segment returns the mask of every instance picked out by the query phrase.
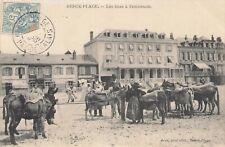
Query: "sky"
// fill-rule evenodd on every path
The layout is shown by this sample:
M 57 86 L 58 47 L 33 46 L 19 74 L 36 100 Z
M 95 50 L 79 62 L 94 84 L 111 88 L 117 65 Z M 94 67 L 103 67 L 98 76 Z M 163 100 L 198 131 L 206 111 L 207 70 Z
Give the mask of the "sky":
M 179 37 L 183 37 L 186 35 L 191 38 L 195 35 L 199 36 L 205 36 L 209 39 L 212 34 L 215 37 L 221 36 L 224 42 L 225 40 L 225 0 L 150 0 L 141 0 L 137 1 L 133 0 L 62 0 L 47 0 L 37 1 L 33 0 L 33 2 L 41 2 L 41 14 L 46 16 L 53 22 L 55 29 L 55 38 L 54 42 L 48 51 L 51 54 L 60 54 L 64 53 L 68 50 L 76 50 L 78 54 L 84 54 L 83 45 L 89 41 L 89 32 L 93 30 L 94 36 L 106 29 L 144 30 L 148 29 L 149 31 L 161 33 L 164 32 L 168 37 L 171 32 L 173 33 L 175 38 Z M 1 33 L 0 36 L 0 49 L 2 53 L 15 53 L 19 51 L 13 42 L 11 34 Z M 100 8 L 67 8 L 67 4 L 86 5 L 84 4 L 111 5 L 138 5 L 148 5 L 152 8 Z M 2 11 L 3 0 L 1 0 L 1 17 L 2 19 L 3 9 Z M 22 2 L 26 2 L 26 0 L 22 0 Z

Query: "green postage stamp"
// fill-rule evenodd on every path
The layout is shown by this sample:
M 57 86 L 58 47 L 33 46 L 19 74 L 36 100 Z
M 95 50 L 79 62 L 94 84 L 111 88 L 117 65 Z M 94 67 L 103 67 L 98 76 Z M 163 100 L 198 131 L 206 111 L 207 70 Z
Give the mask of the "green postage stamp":
M 12 33 L 12 30 L 15 23 L 20 17 L 27 13 L 32 12 L 40 12 L 40 3 L 19 3 L 7 2 L 3 2 L 3 17 L 2 32 L 5 33 Z M 38 18 L 34 18 L 37 19 L 38 21 Z M 38 22 L 37 20 L 36 22 Z

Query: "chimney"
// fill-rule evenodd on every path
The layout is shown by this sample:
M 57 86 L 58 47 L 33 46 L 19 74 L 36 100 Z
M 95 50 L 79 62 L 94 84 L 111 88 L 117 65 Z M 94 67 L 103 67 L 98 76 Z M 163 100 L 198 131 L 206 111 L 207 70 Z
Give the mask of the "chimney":
M 145 29 L 146 32 L 148 32 L 148 29 Z
M 174 40 L 173 33 L 170 33 L 170 39 L 173 40 Z
M 214 41 L 214 37 L 215 36 L 211 35 L 211 40 Z
M 93 40 L 93 31 L 90 31 L 90 41 Z
M 48 51 L 47 54 L 48 57 L 50 55 Z
M 74 49 L 73 54 L 73 60 L 76 59 L 76 51 Z
M 187 35 L 185 35 L 185 40 L 187 40 Z

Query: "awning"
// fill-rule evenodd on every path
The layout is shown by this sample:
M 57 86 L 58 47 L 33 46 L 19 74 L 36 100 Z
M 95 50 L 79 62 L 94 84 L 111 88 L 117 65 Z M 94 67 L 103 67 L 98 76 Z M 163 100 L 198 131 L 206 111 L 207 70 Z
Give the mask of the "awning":
M 211 69 L 207 64 L 203 63 L 194 63 L 194 65 L 200 69 Z

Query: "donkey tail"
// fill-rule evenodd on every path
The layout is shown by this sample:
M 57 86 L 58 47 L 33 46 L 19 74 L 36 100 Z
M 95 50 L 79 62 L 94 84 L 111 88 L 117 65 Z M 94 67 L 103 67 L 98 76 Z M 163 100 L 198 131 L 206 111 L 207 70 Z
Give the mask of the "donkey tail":
M 5 117 L 6 113 L 5 115 L 6 111 L 5 113 L 6 109 L 5 111 L 6 107 L 5 109 L 6 106 L 3 98 L 3 120 L 4 120 L 6 116 Z
M 219 107 L 220 103 L 219 96 L 219 91 L 217 86 L 216 88 L 217 96 L 216 105 L 217 103 L 218 113 L 216 114 L 220 115 L 220 105 Z

